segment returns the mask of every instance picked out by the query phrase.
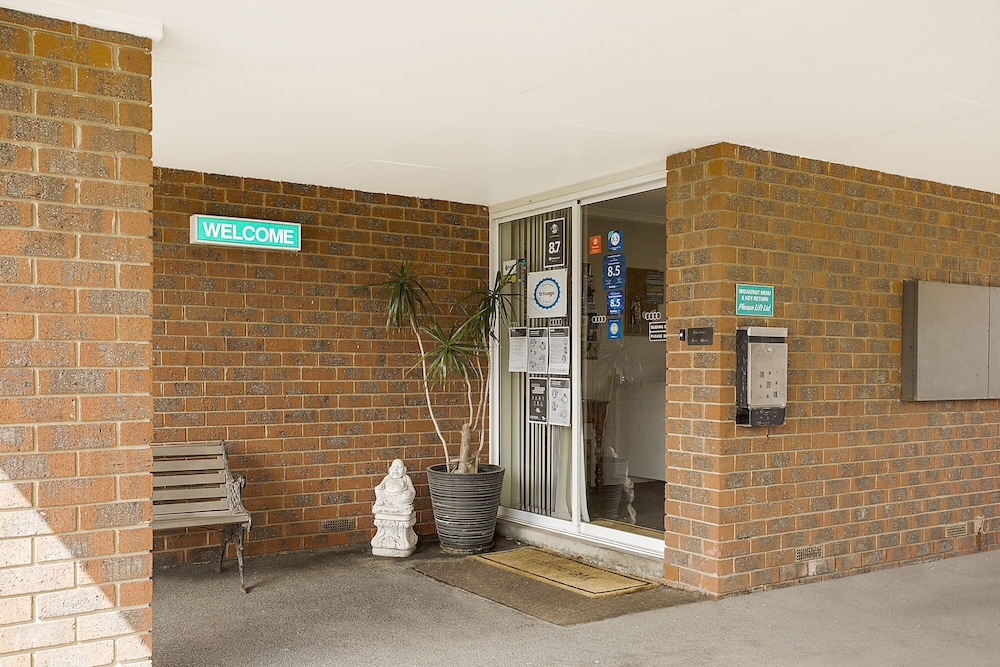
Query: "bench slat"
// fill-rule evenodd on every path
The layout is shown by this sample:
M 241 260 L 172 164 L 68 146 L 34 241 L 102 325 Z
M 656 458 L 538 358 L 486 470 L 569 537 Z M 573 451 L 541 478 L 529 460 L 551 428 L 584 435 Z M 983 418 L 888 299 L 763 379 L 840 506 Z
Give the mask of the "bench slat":
M 223 529 L 220 557 L 220 571 L 227 543 L 231 540 L 236 543 L 241 591 L 246 592 L 243 570 L 243 552 L 244 532 L 250 533 L 252 516 L 241 506 L 240 491 L 246 480 L 241 476 L 234 477 L 229 470 L 225 442 L 219 442 L 153 446 L 153 505 L 152 530 L 164 530 L 186 528 L 204 528 L 216 526 Z
M 154 484 L 154 488 L 167 488 L 199 485 L 216 484 L 225 484 L 225 475 L 223 471 L 198 474 L 176 475 L 154 475 L 153 480 Z
M 153 507 L 154 523 L 157 515 L 222 510 L 229 512 L 229 505 L 228 500 L 219 499 L 221 500 L 198 502 L 191 502 L 169 503 L 155 504 Z
M 191 514 L 179 514 L 154 517 L 153 529 L 167 529 L 200 526 L 221 525 L 235 523 L 246 523 L 249 518 L 245 515 L 234 515 L 227 512 L 200 512 Z
M 193 470 L 224 470 L 225 464 L 222 456 L 209 459 L 153 459 L 153 473 Z
M 211 456 L 218 455 L 220 451 L 220 443 L 214 443 L 191 444 L 179 445 L 164 445 L 152 446 L 152 453 L 154 458 L 193 456 Z
M 152 498 L 154 502 L 170 500 L 215 499 L 228 499 L 227 488 L 223 485 L 219 486 L 182 488 L 174 488 L 154 490 Z

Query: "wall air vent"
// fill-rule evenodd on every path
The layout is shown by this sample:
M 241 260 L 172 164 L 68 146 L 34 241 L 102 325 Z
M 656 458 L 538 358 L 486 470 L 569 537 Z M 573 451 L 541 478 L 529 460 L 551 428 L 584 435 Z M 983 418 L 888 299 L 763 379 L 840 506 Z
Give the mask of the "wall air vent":
M 969 534 L 968 525 L 967 523 L 958 523 L 956 524 L 952 524 L 945 527 L 945 537 L 950 538 L 965 536 Z
M 352 519 L 336 519 L 334 520 L 327 520 L 322 522 L 322 530 L 325 532 L 330 532 L 351 530 L 355 527 Z
M 823 557 L 823 548 L 820 544 L 815 546 L 803 547 L 795 550 L 795 561 L 798 562 L 820 559 Z

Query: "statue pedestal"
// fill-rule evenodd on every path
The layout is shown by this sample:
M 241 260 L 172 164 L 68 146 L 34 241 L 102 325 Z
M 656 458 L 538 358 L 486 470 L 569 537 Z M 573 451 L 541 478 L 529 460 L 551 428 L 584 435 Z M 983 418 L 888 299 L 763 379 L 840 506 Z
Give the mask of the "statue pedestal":
M 416 519 L 416 511 L 411 511 L 409 515 L 374 512 L 374 521 L 377 531 L 371 542 L 373 555 L 392 557 L 408 557 L 414 552 L 417 542 L 417 537 L 413 529 Z

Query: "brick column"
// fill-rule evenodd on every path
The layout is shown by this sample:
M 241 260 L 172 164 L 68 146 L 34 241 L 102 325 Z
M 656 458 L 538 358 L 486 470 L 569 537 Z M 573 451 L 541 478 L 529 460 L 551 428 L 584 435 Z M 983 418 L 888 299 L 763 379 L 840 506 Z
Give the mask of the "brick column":
M 150 41 L 56 20 L 0 9 L 0 564 L 0 664 L 150 664 L 151 560 L 149 445 L 151 438 L 151 131 Z
M 729 290 L 737 280 L 737 254 L 732 232 L 736 227 L 736 212 L 727 207 L 727 197 L 735 195 L 737 182 L 723 171 L 719 158 L 734 153 L 736 146 L 721 144 L 672 156 L 667 160 L 667 284 L 669 288 L 666 313 L 672 331 L 692 327 L 714 327 L 716 345 L 694 348 L 672 337 L 667 359 L 667 470 L 665 578 L 688 588 L 712 594 L 729 593 L 726 576 L 732 563 L 726 542 L 732 539 L 732 523 L 722 516 L 734 503 L 733 491 L 727 489 L 724 474 L 732 470 L 730 443 L 736 432 L 730 417 L 736 399 L 730 371 L 735 368 L 733 308 L 727 307 Z
M 995 499 L 1000 477 L 1000 402 L 993 400 L 910 402 L 900 400 L 902 281 L 925 280 L 966 285 L 1000 285 L 1000 195 L 731 144 L 718 144 L 668 157 L 668 315 L 672 330 L 694 326 L 715 327 L 715 345 L 697 348 L 672 339 L 668 352 L 668 467 L 666 576 L 681 585 L 716 595 L 814 580 L 993 547 L 998 523 Z M 735 427 L 735 330 L 752 324 L 788 328 L 788 419 L 781 427 Z M 774 286 L 774 317 L 735 316 L 735 286 L 738 282 Z

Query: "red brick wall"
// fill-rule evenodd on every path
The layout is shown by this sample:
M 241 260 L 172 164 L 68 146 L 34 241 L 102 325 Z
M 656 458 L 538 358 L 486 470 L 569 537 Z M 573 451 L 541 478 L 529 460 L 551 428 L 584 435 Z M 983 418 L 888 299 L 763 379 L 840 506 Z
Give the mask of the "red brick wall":
M 386 335 L 384 316 L 375 313 L 371 290 L 360 287 L 383 278 L 382 272 L 401 257 L 415 259 L 434 275 L 434 300 L 445 302 L 484 278 L 488 257 L 488 217 L 484 206 L 157 168 L 154 179 L 154 437 L 157 442 L 174 443 L 224 439 L 231 444 L 231 465 L 248 478 L 243 500 L 255 519 L 247 554 L 369 542 L 374 533 L 371 512 L 373 489 L 396 457 L 404 459 L 417 486 L 418 534 L 433 533 L 424 467 L 441 461 L 441 452 L 425 410 L 417 377 L 410 373 L 415 346 Z M 303 252 L 253 250 L 189 244 L 188 224 L 192 212 L 302 223 Z M 219 537 L 204 531 L 156 533 L 154 561 L 164 564 L 213 559 Z
M 674 339 L 668 350 L 668 472 L 666 576 L 682 585 L 716 595 L 853 573 L 948 554 L 965 553 L 994 544 L 1000 470 L 1000 411 L 997 400 L 901 402 L 901 296 L 903 279 L 918 279 L 976 285 L 1000 286 L 1000 197 L 994 194 L 723 143 L 668 158 L 668 315 L 673 331 L 690 326 L 715 326 L 716 345 L 692 348 Z M 734 426 L 735 329 L 747 325 L 787 327 L 789 347 L 788 416 L 783 427 L 746 428 Z M 774 285 L 774 318 L 735 317 L 735 283 Z M 985 536 L 945 537 L 946 525 L 970 530 L 977 516 L 985 517 Z M 796 563 L 796 548 L 818 546 L 820 552 Z
M 151 190 L 150 41 L 0 9 L 0 564 L 0 663 L 12 664 L 148 664 L 150 640 L 151 560 L 149 445 L 152 436 L 150 388 Z

